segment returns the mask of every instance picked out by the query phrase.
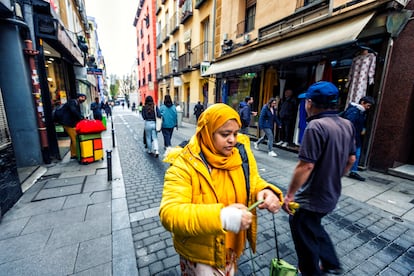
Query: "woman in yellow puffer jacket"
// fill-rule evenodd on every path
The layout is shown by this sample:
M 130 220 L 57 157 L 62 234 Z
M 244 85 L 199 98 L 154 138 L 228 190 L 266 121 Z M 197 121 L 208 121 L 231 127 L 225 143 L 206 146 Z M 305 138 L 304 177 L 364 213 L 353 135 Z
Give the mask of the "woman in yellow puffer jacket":
M 240 117 L 234 109 L 224 104 L 214 104 L 205 110 L 199 118 L 195 135 L 191 139 L 185 147 L 172 149 L 166 156 L 164 162 L 172 163 L 165 175 L 165 181 L 160 210 L 160 218 L 163 225 L 168 231 L 172 232 L 175 249 L 180 256 L 180 264 L 183 275 L 234 275 L 237 268 L 237 261 L 245 246 L 246 237 L 254 252 L 256 245 L 257 223 L 256 210 L 248 211 L 246 207 L 258 200 L 265 200 L 257 207 L 275 213 L 280 209 L 283 198 L 282 192 L 276 187 L 268 183 L 259 176 L 255 159 L 251 150 L 249 138 L 242 134 L 238 134 L 241 124 Z M 242 158 L 236 145 L 238 143 L 244 145 L 248 160 L 249 180 L 246 186 L 245 176 L 242 166 Z

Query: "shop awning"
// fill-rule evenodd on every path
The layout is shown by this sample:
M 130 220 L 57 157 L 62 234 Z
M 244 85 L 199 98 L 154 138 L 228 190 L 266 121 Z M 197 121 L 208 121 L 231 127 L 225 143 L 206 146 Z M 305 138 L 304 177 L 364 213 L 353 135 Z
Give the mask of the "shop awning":
M 362 31 L 372 17 L 374 13 L 363 15 L 304 34 L 297 37 L 290 38 L 272 45 L 268 46 L 221 61 L 212 64 L 202 76 L 207 76 L 224 72 L 236 70 L 242 68 L 271 62 L 295 56 L 303 55 L 308 53 L 338 46 L 356 41 L 358 36 Z

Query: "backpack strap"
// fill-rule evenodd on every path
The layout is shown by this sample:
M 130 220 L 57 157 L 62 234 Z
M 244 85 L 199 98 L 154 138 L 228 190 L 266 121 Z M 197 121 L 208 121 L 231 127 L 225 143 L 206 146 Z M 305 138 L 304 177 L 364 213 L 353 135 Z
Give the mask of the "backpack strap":
M 236 146 L 239 151 L 242 161 L 242 167 L 244 175 L 246 185 L 247 201 L 247 205 L 249 201 L 250 189 L 250 176 L 248 158 L 247 153 L 244 144 L 238 143 L 237 142 Z

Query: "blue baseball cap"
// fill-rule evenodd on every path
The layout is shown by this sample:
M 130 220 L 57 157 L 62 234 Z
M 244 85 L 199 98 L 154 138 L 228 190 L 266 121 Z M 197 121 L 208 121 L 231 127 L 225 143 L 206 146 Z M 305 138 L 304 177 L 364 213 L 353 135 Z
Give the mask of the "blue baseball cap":
M 318 103 L 336 103 L 338 100 L 339 89 L 333 84 L 330 82 L 324 81 L 320 81 L 311 85 L 306 92 L 299 95 L 298 98 L 310 99 Z

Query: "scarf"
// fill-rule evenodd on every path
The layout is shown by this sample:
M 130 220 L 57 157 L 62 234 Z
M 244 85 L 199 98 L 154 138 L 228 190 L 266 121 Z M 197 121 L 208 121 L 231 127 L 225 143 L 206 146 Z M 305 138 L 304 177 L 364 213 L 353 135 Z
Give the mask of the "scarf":
M 246 204 L 247 197 L 246 190 L 246 185 L 242 166 L 242 160 L 237 148 L 232 148 L 232 153 L 228 156 L 221 155 L 215 148 L 213 142 L 213 136 L 214 132 L 229 120 L 236 120 L 240 128 L 241 125 L 240 116 L 234 109 L 227 105 L 221 103 L 212 105 L 203 112 L 199 118 L 196 133 L 200 146 L 202 152 L 207 162 L 211 167 L 211 172 L 214 188 L 218 196 L 220 202 L 227 206 L 234 203 L 239 203 Z M 230 232 L 226 232 L 226 248 L 235 251 L 238 258 L 243 250 L 246 237 L 246 231 L 241 231 L 237 234 Z

